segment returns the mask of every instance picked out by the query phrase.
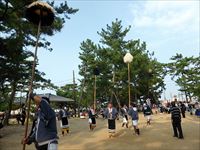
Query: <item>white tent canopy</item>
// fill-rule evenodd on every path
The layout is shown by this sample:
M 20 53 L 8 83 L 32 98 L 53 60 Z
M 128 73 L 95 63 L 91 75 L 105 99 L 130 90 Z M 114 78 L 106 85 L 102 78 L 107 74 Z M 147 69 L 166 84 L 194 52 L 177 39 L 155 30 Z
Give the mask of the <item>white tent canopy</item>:
M 22 104 L 26 102 L 26 98 L 24 97 L 15 97 L 14 102 L 14 104 Z

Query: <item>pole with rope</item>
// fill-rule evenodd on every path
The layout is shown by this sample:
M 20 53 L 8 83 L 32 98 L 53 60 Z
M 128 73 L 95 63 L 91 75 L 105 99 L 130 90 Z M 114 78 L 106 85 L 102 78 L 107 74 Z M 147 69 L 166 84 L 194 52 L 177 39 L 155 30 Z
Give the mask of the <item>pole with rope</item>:
M 96 110 L 96 75 L 94 75 L 94 99 L 93 97 L 94 101 L 94 110 Z
M 131 104 L 131 94 L 130 81 L 130 63 L 128 63 L 128 96 L 129 100 L 128 105 L 130 108 Z
M 127 53 L 126 54 L 123 58 L 125 64 L 126 63 L 128 66 L 128 104 L 130 108 L 131 100 L 131 94 L 130 79 L 130 63 L 132 62 L 133 58 L 133 57 L 129 52 Z
M 31 103 L 30 94 L 32 93 L 33 89 L 33 84 L 35 76 L 36 61 L 37 57 L 38 45 L 40 35 L 41 21 L 39 21 L 37 34 L 36 45 L 35 50 L 33 63 L 32 67 L 31 78 L 29 89 L 28 102 L 27 116 L 26 121 L 25 129 L 25 133 L 24 137 L 26 138 L 27 137 L 28 129 L 29 120 L 30 114 L 30 109 Z M 25 150 L 26 144 L 23 144 L 23 150 Z
M 52 25 L 55 16 L 54 15 L 54 11 L 53 9 L 48 3 L 40 1 L 36 1 L 27 6 L 25 14 L 27 19 L 28 20 L 34 24 L 38 26 L 37 31 L 36 43 L 35 48 L 34 57 L 31 74 L 30 85 L 29 87 L 28 102 L 27 116 L 26 121 L 24 138 L 27 138 L 28 128 L 30 115 L 30 111 L 31 101 L 30 96 L 33 91 L 33 84 L 35 77 L 35 71 L 37 59 L 37 55 L 39 39 L 40 35 L 41 26 L 48 26 Z M 24 142 L 23 144 L 23 150 L 27 149 L 26 148 L 26 144 Z
M 93 101 L 94 105 L 93 103 L 94 107 L 94 109 L 95 111 L 97 107 L 96 104 L 97 106 L 96 97 L 96 85 L 97 75 L 101 74 L 100 73 L 98 67 L 95 67 L 93 71 L 94 77 L 94 90 Z

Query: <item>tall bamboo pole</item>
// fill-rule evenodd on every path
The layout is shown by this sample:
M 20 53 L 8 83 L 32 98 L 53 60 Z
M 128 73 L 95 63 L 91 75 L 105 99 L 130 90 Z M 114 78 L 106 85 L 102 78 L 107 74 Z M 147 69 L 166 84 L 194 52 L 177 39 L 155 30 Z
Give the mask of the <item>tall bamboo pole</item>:
M 113 92 L 113 96 L 114 95 L 117 102 L 119 108 L 121 108 L 120 101 L 117 96 L 115 92 Z
M 130 63 L 132 62 L 133 58 L 133 57 L 130 53 L 126 53 L 126 54 L 123 58 L 124 62 L 128 64 L 128 98 L 129 96 L 128 104 L 130 108 L 131 96 L 130 91 L 131 93 L 130 88 Z
M 76 116 L 76 112 L 77 114 L 76 109 L 77 104 L 76 95 L 76 88 L 75 90 L 76 86 L 75 79 L 75 74 L 73 69 L 73 96 L 75 103 L 75 118 Z
M 115 78 L 115 72 L 113 71 L 112 83 L 113 85 L 111 91 L 111 98 L 110 100 L 113 104 L 113 94 L 114 90 Z
M 37 59 L 38 44 L 40 35 L 41 24 L 41 20 L 40 19 L 38 26 L 37 34 L 36 45 L 34 54 L 34 58 L 32 68 L 31 77 L 29 89 L 28 102 L 27 116 L 26 120 L 25 131 L 24 139 L 25 138 L 27 137 L 28 129 L 29 120 L 30 114 L 30 109 L 31 103 L 30 94 L 32 93 L 33 89 L 33 83 L 35 76 L 36 58 Z M 23 144 L 23 150 L 25 150 L 26 146 L 26 144 Z
M 93 97 L 94 101 L 94 110 L 96 110 L 96 75 L 94 75 L 94 99 Z
M 130 63 L 128 63 L 128 91 L 129 99 L 128 104 L 130 108 L 131 99 L 131 95 L 130 82 Z

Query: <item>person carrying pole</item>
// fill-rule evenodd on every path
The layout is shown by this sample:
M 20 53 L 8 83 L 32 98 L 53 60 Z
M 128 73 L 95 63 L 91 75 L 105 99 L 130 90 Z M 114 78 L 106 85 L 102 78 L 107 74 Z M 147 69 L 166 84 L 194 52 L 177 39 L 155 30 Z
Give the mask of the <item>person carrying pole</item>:
M 36 104 L 37 110 L 37 114 L 36 116 L 35 123 L 33 126 L 31 134 L 27 137 L 26 137 L 22 140 L 22 144 L 30 144 L 34 142 L 37 150 L 57 150 L 58 138 L 57 133 L 56 120 L 56 116 L 54 111 L 51 107 L 49 103 L 49 98 L 37 96 L 37 95 L 31 93 L 30 96 L 30 97 L 34 102 Z

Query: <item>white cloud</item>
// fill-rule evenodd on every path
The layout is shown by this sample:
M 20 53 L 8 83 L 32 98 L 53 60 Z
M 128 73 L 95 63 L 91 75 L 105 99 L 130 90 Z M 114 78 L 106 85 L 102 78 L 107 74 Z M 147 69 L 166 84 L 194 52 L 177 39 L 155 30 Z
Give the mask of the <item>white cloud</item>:
M 185 29 L 192 28 L 196 30 L 196 31 L 199 30 L 199 1 L 182 1 L 179 0 L 175 1 L 152 1 L 140 2 L 136 3 L 133 5 L 131 5 L 131 10 L 133 17 L 133 26 L 143 28 L 147 27 L 164 28 L 164 29 L 169 28 L 174 28 Z

